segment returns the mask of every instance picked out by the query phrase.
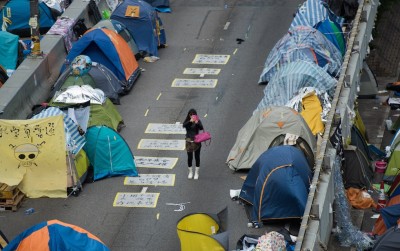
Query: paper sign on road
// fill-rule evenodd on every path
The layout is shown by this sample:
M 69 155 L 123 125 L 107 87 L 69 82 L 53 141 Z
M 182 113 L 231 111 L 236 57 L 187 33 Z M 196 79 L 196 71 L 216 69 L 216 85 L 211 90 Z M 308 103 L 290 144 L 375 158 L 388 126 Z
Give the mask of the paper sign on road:
M 164 139 L 141 139 L 138 145 L 138 149 L 142 149 L 163 150 L 184 150 L 185 148 L 185 140 L 180 140 L 172 139 L 174 140 Z
M 142 185 L 163 186 L 174 186 L 175 180 L 175 174 L 140 174 L 140 176 L 136 177 L 126 177 L 124 181 L 124 185 Z
M 178 158 L 164 157 L 149 157 L 139 156 L 135 156 L 135 163 L 137 167 L 152 168 L 172 169 L 176 164 L 178 160 Z
M 218 80 L 216 79 L 186 79 L 176 78 L 172 83 L 172 87 L 176 87 L 193 88 L 215 88 L 217 84 Z
M 230 55 L 223 55 L 205 54 L 196 54 L 195 58 L 192 63 L 195 64 L 226 64 L 228 61 L 230 57 Z
M 168 134 L 186 134 L 186 130 L 187 129 L 183 128 L 182 124 L 175 124 L 177 123 L 171 124 L 153 123 L 149 123 L 144 133 Z
M 159 193 L 132 193 L 118 192 L 114 200 L 113 206 L 116 207 L 134 207 L 151 208 L 155 208 L 157 204 Z

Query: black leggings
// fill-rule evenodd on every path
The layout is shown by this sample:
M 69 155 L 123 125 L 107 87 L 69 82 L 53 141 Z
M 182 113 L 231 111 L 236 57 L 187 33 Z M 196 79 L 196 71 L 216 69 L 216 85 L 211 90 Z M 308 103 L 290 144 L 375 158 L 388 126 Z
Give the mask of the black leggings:
M 200 157 L 201 145 L 194 153 L 196 165 L 196 167 L 200 167 Z M 192 167 L 193 157 L 193 152 L 187 152 L 188 158 L 188 167 Z

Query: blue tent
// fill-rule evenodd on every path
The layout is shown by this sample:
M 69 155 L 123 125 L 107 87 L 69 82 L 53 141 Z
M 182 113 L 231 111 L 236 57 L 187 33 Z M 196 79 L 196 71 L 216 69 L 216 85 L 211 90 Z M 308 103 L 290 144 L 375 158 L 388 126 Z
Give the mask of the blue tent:
M 144 0 L 152 6 L 159 12 L 165 13 L 169 13 L 171 12 L 169 0 Z
M 294 18 L 291 24 L 291 28 L 296 26 L 301 25 L 313 27 L 319 22 L 324 20 L 328 18 L 335 21 L 341 25 L 344 23 L 344 19 L 335 15 L 329 8 L 325 2 L 320 0 L 306 0 L 298 9 Z
M 105 126 L 96 126 L 88 128 L 88 129 L 85 135 L 87 142 L 84 147 L 85 152 L 86 152 L 94 172 L 94 176 L 93 180 L 97 180 L 108 177 L 117 176 L 138 176 L 138 174 L 134 160 L 134 157 L 128 145 L 118 132 L 117 132 L 112 129 Z
M 338 75 L 340 71 L 342 63 L 342 54 L 322 33 L 312 27 L 304 26 L 297 26 L 290 29 L 275 45 L 267 57 L 264 67 L 259 80 L 259 84 L 263 84 L 268 83 L 271 79 L 285 64 L 299 60 L 310 62 L 316 64 L 321 67 L 332 76 Z
M 279 70 L 264 89 L 264 96 L 255 110 L 260 110 L 272 106 L 285 106 L 296 94 L 297 96 L 299 90 L 304 87 L 312 87 L 321 92 L 322 93 L 327 92 L 333 98 L 334 90 L 337 81 L 333 78 L 320 67 L 312 63 L 305 61 L 298 61 L 287 64 Z
M 15 70 L 17 66 L 18 60 L 19 37 L 6 31 L 0 31 L 0 64 L 3 68 L 11 70 Z
M 327 39 L 338 48 L 338 49 L 341 53 L 343 57 L 344 56 L 346 49 L 346 43 L 342 30 L 340 26 L 337 22 L 329 20 L 330 19 L 326 19 L 322 21 L 321 21 L 315 25 L 315 29 L 316 29 L 326 36 Z
M 29 23 L 30 15 L 30 0 L 11 0 L 6 3 L 2 9 L 0 13 L 0 19 L 2 24 L 5 21 L 3 17 L 8 18 L 11 22 L 11 24 L 8 24 L 7 31 L 20 36 L 21 37 L 27 37 L 31 36 Z M 55 18 L 52 13 L 52 10 L 43 2 L 39 2 L 39 25 L 41 34 L 45 34 L 51 27 L 55 22 Z M 7 16 L 9 12 L 12 16 Z
M 79 55 L 88 55 L 92 61 L 102 64 L 114 73 L 118 79 L 126 83 L 126 89 L 130 90 L 141 72 L 132 50 L 131 49 L 126 41 L 118 34 L 113 31 L 103 28 L 95 28 L 97 29 L 92 29 L 87 32 L 73 45 L 66 58 L 66 62 L 71 62 Z M 63 65 L 61 72 L 65 71 L 66 65 Z
M 269 149 L 261 155 L 253 165 L 242 187 L 239 197 L 242 201 L 252 206 L 250 217 L 251 221 L 260 223 L 264 221 L 280 219 L 297 219 L 302 217 L 306 205 L 309 189 L 309 183 L 312 178 L 312 172 L 302 151 L 293 146 L 285 145 L 281 145 Z
M 154 56 L 158 56 L 158 49 L 159 43 L 157 23 L 157 13 L 154 8 L 148 3 L 144 1 L 138 0 L 125 0 L 119 4 L 113 12 L 110 18 L 118 21 L 124 24 L 131 34 L 135 41 L 137 45 L 140 52 Z M 139 12 L 134 12 L 138 10 L 133 7 L 138 7 Z M 127 15 L 127 11 L 131 13 L 131 15 Z

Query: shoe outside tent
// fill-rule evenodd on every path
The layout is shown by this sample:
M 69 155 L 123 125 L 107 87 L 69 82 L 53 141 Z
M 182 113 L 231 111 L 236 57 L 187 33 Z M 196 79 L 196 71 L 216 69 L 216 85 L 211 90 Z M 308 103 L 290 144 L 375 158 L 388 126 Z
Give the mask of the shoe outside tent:
M 92 62 L 91 70 L 86 74 L 80 76 L 76 76 L 72 74 L 72 69 L 69 67 L 62 73 L 52 87 L 52 93 L 49 95 L 53 96 L 57 91 L 64 90 L 68 87 L 74 85 L 82 86 L 83 85 L 89 85 L 94 88 L 98 88 L 102 90 L 107 97 L 115 104 L 120 104 L 120 95 L 122 95 L 126 92 L 125 89 L 125 82 L 118 79 L 113 72 L 103 65 L 96 62 Z
M 109 251 L 110 249 L 96 236 L 86 230 L 75 225 L 62 222 L 58 220 L 48 220 L 50 221 L 42 222 L 29 228 L 14 238 L 2 251 L 30 251 L 34 250 L 41 251 L 47 250 L 51 251 L 60 250 L 89 251 Z
M 333 96 L 337 81 L 333 78 L 320 67 L 312 63 L 305 61 L 298 61 L 289 63 L 282 67 L 274 76 L 265 88 L 264 91 L 264 95 L 257 107 L 256 110 L 264 109 L 270 106 L 282 106 L 287 105 L 290 101 L 298 92 L 301 88 L 310 87 L 321 93 L 327 93 L 331 99 Z
M 230 151 L 226 162 L 229 168 L 233 170 L 250 169 L 259 156 L 275 143 L 273 142 L 283 138 L 282 143 L 287 138 L 287 144 L 297 145 L 296 144 L 300 138 L 306 148 L 311 149 L 311 156 L 308 156 L 309 159 L 313 159 L 316 148 L 316 139 L 302 116 L 296 111 L 291 108 L 283 106 L 271 107 L 263 110 L 256 111 L 243 127 L 239 131 L 234 145 Z M 290 139 L 294 136 L 294 140 Z
M 96 29 L 92 29 L 88 31 L 73 45 L 66 58 L 66 62 L 72 62 L 78 55 L 86 55 L 94 62 L 100 63 L 112 71 L 117 77 L 117 78 L 125 83 L 126 89 L 128 91 L 132 88 L 134 83 L 140 75 L 141 71 L 135 58 L 134 54 L 126 41 L 118 34 L 111 30 L 103 28 L 98 28 Z M 66 69 L 67 65 L 65 63 L 60 71 L 62 72 Z
M 3 6 L 0 12 L 0 21 L 8 32 L 12 33 L 21 37 L 31 37 L 31 27 L 29 26 L 30 12 L 30 0 L 10 0 Z M 45 1 L 40 1 L 38 4 L 40 34 L 45 34 L 51 27 L 55 22 L 57 18 L 61 13 L 51 8 L 46 5 Z
M 342 59 L 342 55 L 340 51 L 321 32 L 311 27 L 305 26 L 297 26 L 291 28 L 275 45 L 270 52 L 265 62 L 264 67 L 259 79 L 259 84 L 265 84 L 271 81 L 272 78 L 287 64 L 298 60 L 305 61 L 318 65 L 326 72 L 333 76 L 337 76 L 341 69 Z
M 116 20 L 109 19 L 105 19 L 100 21 L 91 28 L 104 28 L 115 31 L 118 34 L 126 41 L 135 55 L 136 59 L 140 58 L 139 54 L 139 50 L 135 41 L 128 30 L 127 30 L 125 25 L 120 22 Z
M 118 132 L 106 126 L 92 126 L 94 127 L 89 127 L 85 135 L 87 142 L 87 144 L 83 147 L 89 159 L 90 163 L 93 168 L 94 175 L 93 179 L 94 181 L 108 177 L 119 176 L 138 176 L 138 174 L 134 160 L 134 157 L 129 146 Z
M 186 215 L 179 220 L 177 224 L 177 231 L 181 246 L 182 251 L 229 251 L 229 236 L 227 230 L 227 209 L 225 209 L 216 214 L 208 213 L 193 213 Z
M 124 24 L 136 42 L 137 45 L 140 52 L 143 56 L 153 56 L 158 57 L 158 47 L 160 46 L 159 35 L 160 31 L 157 25 L 157 21 L 159 18 L 155 9 L 150 4 L 145 1 L 139 0 L 124 0 L 119 4 L 113 12 L 110 18 L 113 20 L 116 20 Z
M 253 165 L 250 170 L 243 185 L 238 198 L 247 205 L 251 205 L 250 222 L 260 223 L 265 221 L 283 219 L 300 219 L 303 215 L 307 201 L 310 183 L 312 179 L 312 171 L 303 152 L 295 147 L 286 145 L 272 147 L 264 152 Z

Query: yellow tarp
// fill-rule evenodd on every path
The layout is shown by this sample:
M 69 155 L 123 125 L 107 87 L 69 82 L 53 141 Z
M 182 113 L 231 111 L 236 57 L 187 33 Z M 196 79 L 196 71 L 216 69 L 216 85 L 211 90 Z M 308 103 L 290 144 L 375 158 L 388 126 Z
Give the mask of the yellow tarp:
M 301 114 L 313 133 L 315 135 L 319 133 L 323 133 L 324 129 L 324 125 L 321 119 L 322 107 L 318 97 L 314 94 L 307 96 L 302 99 L 302 104 L 303 108 L 301 112 Z
M 65 156 L 66 150 L 63 116 L 60 115 L 41 119 L 21 120 L 0 120 L 0 183 L 4 183 L 10 186 L 18 185 L 19 189 L 28 197 L 33 198 L 43 197 L 60 198 L 64 198 L 68 195 L 66 191 L 67 183 L 66 160 Z

